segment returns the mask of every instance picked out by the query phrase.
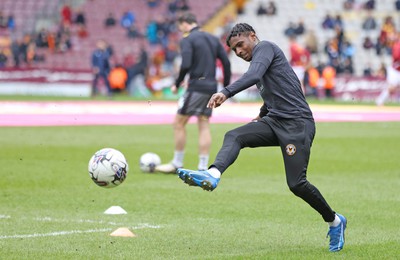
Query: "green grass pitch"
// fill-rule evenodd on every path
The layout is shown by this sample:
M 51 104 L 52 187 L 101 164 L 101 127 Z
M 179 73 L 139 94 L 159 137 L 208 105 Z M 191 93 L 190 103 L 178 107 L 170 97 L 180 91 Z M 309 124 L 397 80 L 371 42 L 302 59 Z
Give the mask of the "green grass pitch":
M 318 123 L 308 173 L 309 181 L 318 187 L 333 208 L 348 218 L 345 249 L 337 254 L 328 252 L 327 226 L 317 212 L 291 193 L 286 186 L 282 158 L 278 148 L 243 149 L 237 161 L 223 176 L 218 188 L 212 192 L 206 192 L 196 187 L 189 187 L 174 175 L 140 173 L 138 165 L 139 156 L 146 152 L 156 152 L 165 162 L 171 159 L 173 149 L 172 128 L 168 125 L 144 126 L 116 126 L 0 128 L 0 233 L 0 259 L 397 259 L 400 255 L 400 223 L 398 219 L 400 211 L 400 175 L 399 170 L 400 122 L 382 123 Z M 117 188 L 105 189 L 94 185 L 87 172 L 87 163 L 93 153 L 102 147 L 112 147 L 124 152 L 130 165 L 130 171 L 125 182 Z M 197 164 L 197 125 L 189 125 L 185 167 L 194 168 Z M 213 124 L 212 129 L 213 135 L 212 160 L 220 146 L 225 132 L 238 124 Z M 128 227 L 137 235 L 133 238 L 113 237 L 109 233 L 120 227 Z M 104 215 L 104 211 L 115 204 L 127 210 L 127 215 Z

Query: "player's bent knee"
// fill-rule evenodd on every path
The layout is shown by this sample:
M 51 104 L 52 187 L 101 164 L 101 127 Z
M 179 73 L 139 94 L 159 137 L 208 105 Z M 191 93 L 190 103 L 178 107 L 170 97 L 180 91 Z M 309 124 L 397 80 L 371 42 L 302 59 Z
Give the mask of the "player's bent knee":
M 302 197 L 302 195 L 306 193 L 307 186 L 307 182 L 305 181 L 299 181 L 301 182 L 289 183 L 288 182 L 289 189 L 297 196 Z
M 239 144 L 240 144 L 241 147 L 243 147 L 242 140 L 241 142 L 240 134 L 234 129 L 235 130 L 231 130 L 227 132 L 226 133 L 224 137 L 224 142 L 235 142 Z

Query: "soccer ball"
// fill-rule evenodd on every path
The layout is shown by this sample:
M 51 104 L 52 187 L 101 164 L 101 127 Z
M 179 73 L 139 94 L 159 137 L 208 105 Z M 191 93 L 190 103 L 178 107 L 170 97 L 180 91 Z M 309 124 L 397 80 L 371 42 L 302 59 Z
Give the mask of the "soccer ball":
M 156 166 L 160 165 L 161 164 L 161 160 L 159 156 L 157 154 L 150 152 L 143 154 L 140 158 L 139 164 L 140 162 L 140 168 L 142 172 L 147 173 L 153 173 L 155 170 Z
M 119 151 L 115 149 L 111 148 L 103 148 L 94 154 L 89 161 L 88 167 L 89 175 L 95 184 L 101 187 L 110 188 L 115 187 L 121 184 L 125 179 L 127 175 L 129 168 L 128 164 L 123 154 Z

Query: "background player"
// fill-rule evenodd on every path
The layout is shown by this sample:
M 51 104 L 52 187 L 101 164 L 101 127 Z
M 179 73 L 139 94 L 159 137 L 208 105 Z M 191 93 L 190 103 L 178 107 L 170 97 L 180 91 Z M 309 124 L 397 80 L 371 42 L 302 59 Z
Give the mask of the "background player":
M 340 251 L 344 245 L 344 232 L 347 221 L 345 217 L 333 211 L 317 188 L 307 181 L 306 175 L 309 159 L 311 146 L 315 135 L 315 124 L 312 113 L 305 99 L 300 82 L 281 50 L 276 44 L 268 41 L 260 41 L 252 27 L 245 23 L 239 23 L 233 27 L 227 39 L 227 43 L 237 56 L 250 63 L 248 71 L 238 80 L 212 96 L 208 103 L 208 107 L 213 108 L 217 107 L 236 94 L 256 84 L 264 103 L 261 108 L 258 116 L 252 122 L 227 132 L 222 146 L 218 153 L 214 162 L 207 171 L 193 171 L 185 169 L 177 169 L 178 176 L 186 183 L 192 186 L 199 186 L 205 190 L 212 190 L 216 188 L 220 180 L 221 175 L 237 158 L 241 149 L 247 147 L 280 146 L 284 161 L 287 183 L 291 191 L 297 196 L 301 198 L 322 215 L 323 219 L 329 224 L 330 251 Z
M 392 64 L 388 66 L 387 67 L 387 79 L 386 77 L 387 86 L 388 87 L 384 88 L 376 100 L 376 104 L 381 107 L 389 98 L 391 94 L 396 92 L 400 87 L 400 32 L 397 32 L 395 42 L 393 43 L 392 50 Z
M 183 167 L 184 157 L 184 150 L 186 142 L 186 124 L 191 116 L 197 116 L 199 133 L 198 139 L 199 145 L 199 160 L 198 169 L 203 170 L 208 168 L 209 152 L 211 144 L 211 136 L 209 124 L 209 118 L 212 113 L 212 109 L 207 107 L 208 99 L 217 91 L 216 66 L 216 60 L 219 59 L 223 65 L 224 83 L 224 87 L 229 84 L 231 75 L 230 62 L 224 49 L 218 38 L 208 33 L 201 31 L 194 15 L 190 13 L 186 13 L 178 18 L 178 29 L 185 34 L 180 44 L 182 59 L 179 75 L 171 89 L 175 94 L 189 71 L 190 75 L 188 87 L 185 93 L 180 99 L 178 105 L 178 110 L 173 123 L 174 128 L 175 148 L 173 160 L 169 163 L 160 165 L 156 167 L 156 171 L 167 173 L 175 173 L 177 168 Z

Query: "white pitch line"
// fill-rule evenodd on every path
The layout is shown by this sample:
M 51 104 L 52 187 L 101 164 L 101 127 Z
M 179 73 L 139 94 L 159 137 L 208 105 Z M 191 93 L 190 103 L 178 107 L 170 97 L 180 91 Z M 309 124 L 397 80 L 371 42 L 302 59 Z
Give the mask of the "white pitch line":
M 105 228 L 101 229 L 97 229 L 81 230 L 61 231 L 40 234 L 40 233 L 18 235 L 10 235 L 0 236 L 0 240 L 3 239 L 7 239 L 26 238 L 47 237 L 52 236 L 56 236 L 69 235 L 76 234 L 89 233 L 104 232 L 114 230 L 110 228 Z M 162 227 L 158 225 L 153 225 L 145 223 L 136 226 L 130 227 L 134 230 L 141 229 L 150 228 L 157 229 Z
M 51 222 L 68 222 L 87 223 L 102 224 L 117 225 L 121 225 L 121 224 L 114 222 L 105 221 L 99 220 L 78 219 L 77 220 L 71 219 L 57 219 L 49 217 L 43 217 L 39 218 L 35 218 L 36 221 Z
M 45 233 L 41 234 L 37 233 L 31 234 L 18 235 L 0 236 L 0 239 L 6 239 L 25 238 L 32 238 L 41 237 L 58 236 L 74 234 L 90 233 L 101 232 L 110 231 L 113 229 L 109 228 L 105 228 L 103 229 L 97 229 L 81 230 L 61 231 L 57 232 Z

